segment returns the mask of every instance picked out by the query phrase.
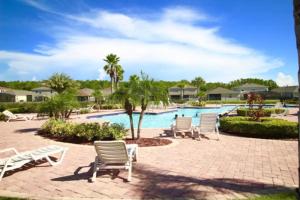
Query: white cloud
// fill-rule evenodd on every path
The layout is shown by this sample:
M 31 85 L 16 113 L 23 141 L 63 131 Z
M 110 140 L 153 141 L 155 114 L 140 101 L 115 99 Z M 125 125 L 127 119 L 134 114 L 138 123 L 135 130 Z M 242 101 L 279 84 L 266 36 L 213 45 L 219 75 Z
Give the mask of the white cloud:
M 89 79 L 104 78 L 103 73 L 96 70 L 104 65 L 103 58 L 110 53 L 114 53 L 120 56 L 122 65 L 125 70 L 125 78 L 134 73 L 138 73 L 142 70 L 157 79 L 175 80 L 180 79 L 191 79 L 197 76 L 202 76 L 209 81 L 229 81 L 233 79 L 260 75 L 284 64 L 280 59 L 271 57 L 226 38 L 220 36 L 218 27 L 209 28 L 193 23 L 195 22 L 209 20 L 208 16 L 191 9 L 181 7 L 165 8 L 162 15 L 155 19 L 149 19 L 101 10 L 94 10 L 89 13 L 83 13 L 79 15 L 62 15 L 70 22 L 58 33 L 50 30 L 59 27 L 55 26 L 51 27 L 49 32 L 53 33 L 57 42 L 52 45 L 41 44 L 35 48 L 35 53 L 25 53 L 6 51 L 0 51 L 0 63 L 4 62 L 10 67 L 4 74 L 14 74 L 17 79 L 25 79 L 35 74 L 38 79 L 42 79 L 54 72 L 59 71 L 69 73 L 77 79 Z
M 104 80 L 106 77 L 107 76 L 105 71 L 101 68 L 99 69 L 98 70 L 99 73 L 98 80 Z
M 290 86 L 297 85 L 297 84 L 293 77 L 290 75 L 285 74 L 281 72 L 280 71 L 277 75 L 276 82 L 279 86 Z

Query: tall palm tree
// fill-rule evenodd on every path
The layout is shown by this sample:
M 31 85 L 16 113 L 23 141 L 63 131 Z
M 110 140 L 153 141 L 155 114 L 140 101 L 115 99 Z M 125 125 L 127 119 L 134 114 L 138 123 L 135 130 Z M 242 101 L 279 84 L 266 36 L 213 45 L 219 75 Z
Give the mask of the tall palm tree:
M 135 79 L 135 84 L 133 84 L 134 88 L 132 88 L 134 92 L 134 96 L 136 96 L 139 100 L 141 108 L 141 112 L 139 118 L 137 133 L 137 137 L 139 140 L 140 136 L 142 123 L 145 111 L 146 111 L 147 107 L 152 100 L 155 103 L 164 102 L 162 103 L 167 104 L 168 100 L 168 96 L 166 90 L 160 87 L 159 86 L 159 85 L 155 83 L 153 79 L 150 79 L 148 75 L 141 73 L 141 79 Z
M 116 70 L 115 79 L 116 89 L 120 88 L 119 87 L 119 82 L 123 80 L 124 71 L 121 65 L 116 65 Z
M 106 73 L 110 76 L 111 82 L 111 93 L 115 92 L 114 91 L 114 84 L 116 73 L 116 65 L 117 67 L 119 60 L 120 62 L 120 58 L 117 55 L 113 54 L 109 54 L 109 56 L 108 54 L 104 60 L 107 64 L 103 67 Z
M 300 87 L 300 0 L 294 0 L 293 3 L 294 20 L 294 24 L 296 39 L 296 44 L 298 55 L 298 83 Z M 299 131 L 298 146 L 298 163 L 300 167 L 300 112 L 298 112 L 298 123 L 299 128 L 298 133 Z M 298 168 L 298 177 L 300 181 L 300 168 Z M 298 190 L 298 195 L 300 195 L 299 192 L 300 194 L 299 188 L 300 190 L 300 183 L 299 181 Z M 299 100 L 300 102 L 300 98 L 299 96 Z M 300 104 L 299 107 L 300 109 Z M 299 90 L 298 92 L 300 92 Z

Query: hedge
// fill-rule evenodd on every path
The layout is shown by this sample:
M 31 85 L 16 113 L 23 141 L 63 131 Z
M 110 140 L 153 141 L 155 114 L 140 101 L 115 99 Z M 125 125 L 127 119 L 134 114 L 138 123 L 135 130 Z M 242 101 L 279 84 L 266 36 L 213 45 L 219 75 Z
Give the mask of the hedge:
M 43 124 L 39 134 L 50 137 L 53 137 L 60 140 L 80 143 L 83 142 L 91 142 L 97 140 L 111 140 L 122 139 L 126 135 L 127 131 L 122 124 L 113 124 L 105 123 L 101 125 L 98 123 L 84 123 L 80 124 L 76 123 L 66 122 L 62 120 L 50 119 Z
M 276 108 L 264 108 L 263 111 L 263 116 L 268 117 L 270 117 L 272 113 L 273 115 L 274 113 L 277 114 L 283 113 L 285 110 L 286 109 Z M 237 115 L 240 116 L 249 116 L 249 108 L 241 108 L 237 109 Z
M 197 101 L 193 101 L 188 103 L 193 106 L 197 106 L 204 107 L 206 104 L 206 102 L 204 101 L 199 102 Z
M 209 104 L 246 104 L 247 102 L 247 100 L 228 100 L 224 101 L 218 100 L 207 100 L 206 103 Z M 264 100 L 264 104 L 275 104 L 281 100 Z
M 262 122 L 253 121 L 248 117 L 224 117 L 220 119 L 220 129 L 225 132 L 230 133 L 241 136 L 248 137 L 276 139 L 285 138 L 298 138 L 298 123 L 294 122 L 287 121 L 282 119 L 266 118 L 262 118 Z
M 21 103 L 0 103 L 0 112 L 5 111 L 3 110 L 8 110 L 14 113 L 37 113 L 39 111 L 39 107 L 40 103 L 34 102 L 25 102 Z

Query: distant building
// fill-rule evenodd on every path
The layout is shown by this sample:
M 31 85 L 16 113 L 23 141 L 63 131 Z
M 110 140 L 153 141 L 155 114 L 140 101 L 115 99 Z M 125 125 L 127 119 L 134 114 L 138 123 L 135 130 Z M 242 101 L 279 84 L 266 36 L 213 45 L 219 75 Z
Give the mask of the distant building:
M 233 100 L 240 100 L 240 92 L 227 89 L 225 88 L 219 87 L 214 89 L 213 89 L 207 92 L 206 91 L 207 96 L 207 100 L 220 100 L 224 101 Z
M 186 86 L 183 88 L 177 87 L 179 86 L 173 86 L 175 87 L 170 87 L 168 90 L 169 95 L 170 99 L 181 99 L 182 94 L 183 95 L 183 99 L 187 99 L 196 98 L 197 96 L 197 88 L 192 86 Z
M 20 90 L 6 89 L 5 91 L 1 90 L 3 92 L 0 92 L 0 102 L 30 102 L 34 101 L 35 93 L 31 92 L 32 91 Z
M 240 93 L 240 98 L 245 99 L 247 99 L 247 94 L 251 92 L 259 93 L 260 95 L 265 96 L 268 94 L 268 86 L 261 85 L 252 83 L 247 83 L 240 86 L 233 88 L 232 90 L 236 91 Z
M 35 93 L 35 101 L 43 101 L 49 98 L 50 98 L 56 94 L 58 93 L 56 92 L 52 89 L 48 87 L 37 87 L 39 88 L 35 88 L 31 90 L 31 91 Z
M 95 101 L 95 97 L 93 96 L 94 90 L 89 88 L 84 88 L 79 90 L 77 95 L 78 101 L 85 102 L 93 102 Z
M 299 98 L 299 87 L 297 86 L 284 86 L 286 87 L 281 87 L 273 89 L 272 92 L 277 93 L 279 97 L 279 98 L 284 99 L 290 99 Z

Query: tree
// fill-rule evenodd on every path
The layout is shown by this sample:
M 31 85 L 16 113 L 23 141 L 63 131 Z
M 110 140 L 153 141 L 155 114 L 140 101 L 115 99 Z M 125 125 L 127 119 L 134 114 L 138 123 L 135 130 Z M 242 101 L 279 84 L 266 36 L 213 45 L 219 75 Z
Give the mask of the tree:
M 132 84 L 133 88 L 132 89 L 134 92 L 134 96 L 138 97 L 140 103 L 141 109 L 140 115 L 139 118 L 137 134 L 137 139 L 141 138 L 140 137 L 142 123 L 144 115 L 145 112 L 150 102 L 158 103 L 162 102 L 165 104 L 169 103 L 168 102 L 168 96 L 166 92 L 166 91 L 159 87 L 160 86 L 156 83 L 155 83 L 153 79 L 149 78 L 149 76 L 141 72 L 141 79 L 136 79 L 135 84 Z
M 184 94 L 184 90 L 185 86 L 189 84 L 190 83 L 186 80 L 181 80 L 177 85 L 181 90 L 181 100 L 183 100 Z
M 60 94 L 67 90 L 69 90 L 76 89 L 78 86 L 78 84 L 67 75 L 63 73 L 55 73 L 46 81 L 46 85 Z
M 201 77 L 195 77 L 195 79 L 191 81 L 192 85 L 196 86 L 197 88 L 197 93 L 199 93 L 201 87 L 205 85 L 205 80 Z
M 95 89 L 92 95 L 95 97 L 95 102 L 99 107 L 101 110 L 101 102 L 103 99 L 103 95 L 101 91 L 102 90 L 97 89 L 96 91 Z
M 120 88 L 119 87 L 119 82 L 123 80 L 124 76 L 123 78 L 124 71 L 121 65 L 116 65 L 116 72 L 115 79 L 116 89 Z
M 135 139 L 134 126 L 133 117 L 133 113 L 135 105 L 138 103 L 138 98 L 134 95 L 133 88 L 135 88 L 137 87 L 132 84 L 136 84 L 132 82 L 128 82 L 130 83 L 126 86 L 120 87 L 116 92 L 112 94 L 112 98 L 117 101 L 121 102 L 123 104 L 126 114 L 129 116 L 132 139 Z
M 113 54 L 109 54 L 109 56 L 108 54 L 104 60 L 107 63 L 103 68 L 108 75 L 110 76 L 111 82 L 111 93 L 115 92 L 114 91 L 114 86 L 115 78 L 117 71 L 116 73 L 116 68 L 118 65 L 118 61 L 119 63 L 120 59 L 117 55 Z
M 293 3 L 294 25 L 296 40 L 296 44 L 298 56 L 298 84 L 300 87 L 300 1 L 298 0 L 294 0 Z M 300 167 L 300 112 L 298 112 L 298 123 L 299 128 L 298 133 L 299 131 L 298 146 L 298 164 Z M 298 175 L 299 181 L 300 179 L 300 168 L 298 168 Z M 300 194 L 300 181 L 299 182 L 298 191 L 298 195 L 300 195 L 299 192 Z M 299 97 L 299 102 L 300 100 L 300 95 Z M 300 91 L 299 89 L 298 94 Z M 300 109 L 300 104 L 299 107 Z

